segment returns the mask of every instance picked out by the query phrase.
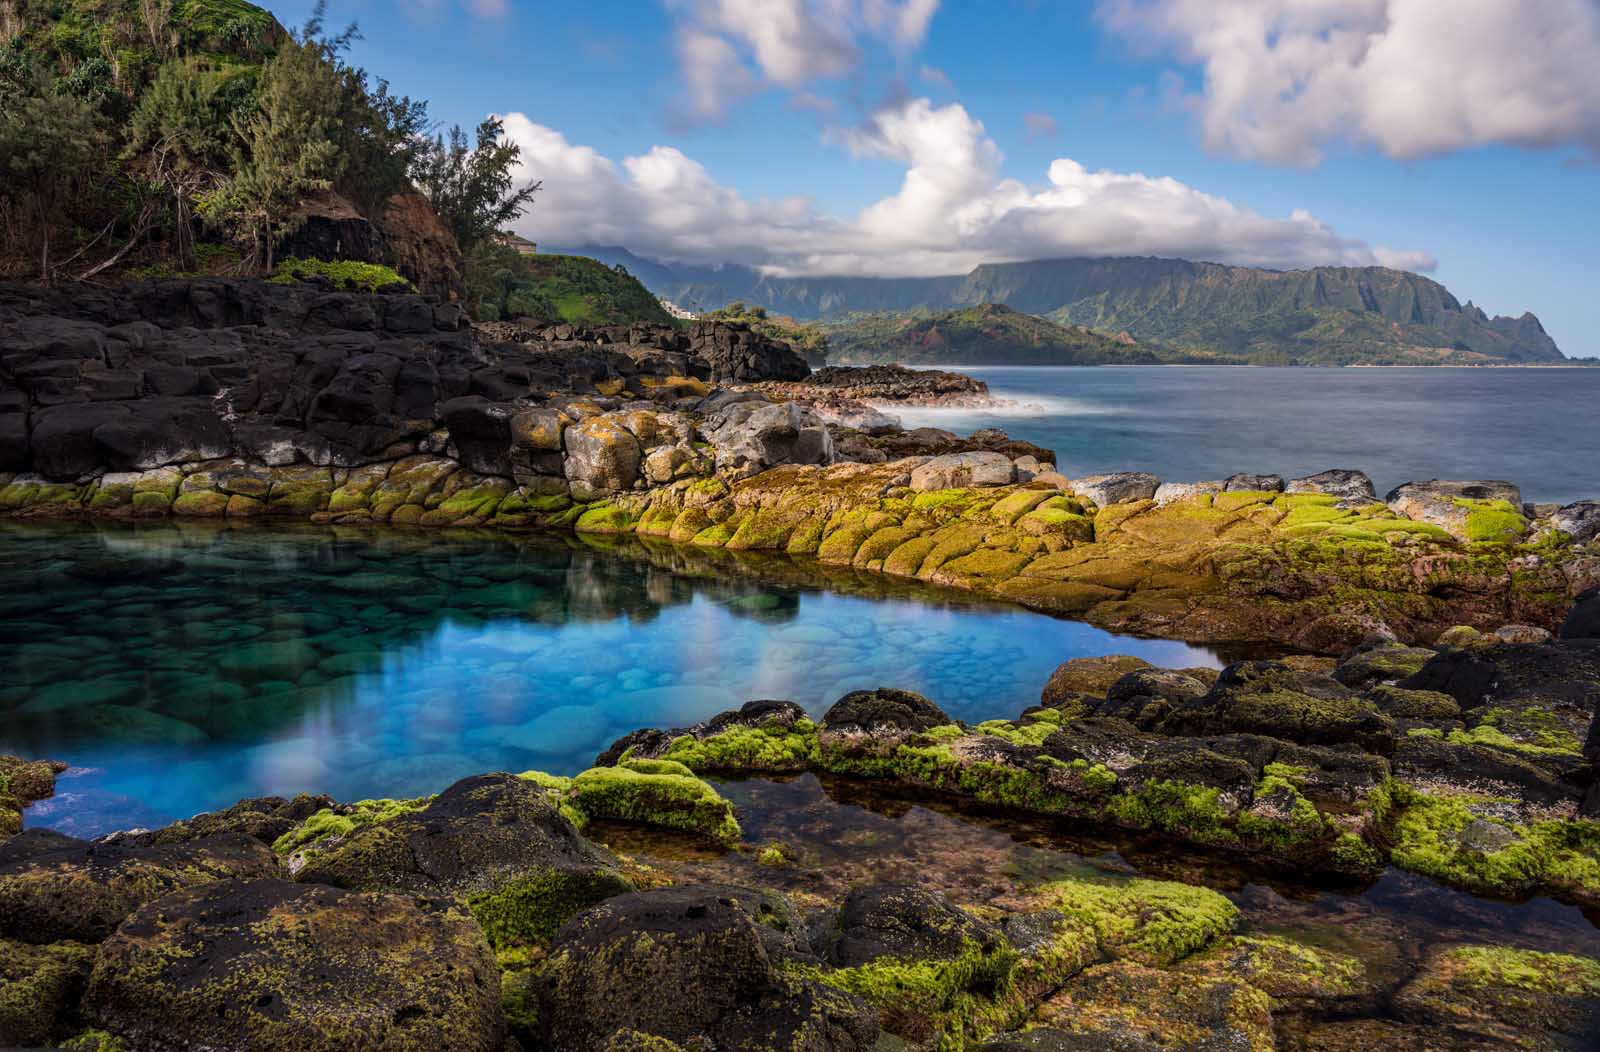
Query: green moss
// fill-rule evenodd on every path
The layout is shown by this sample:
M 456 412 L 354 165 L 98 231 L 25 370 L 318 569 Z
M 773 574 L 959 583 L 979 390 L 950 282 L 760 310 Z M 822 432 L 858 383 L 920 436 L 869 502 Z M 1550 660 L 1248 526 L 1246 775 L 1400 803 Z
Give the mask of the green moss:
M 738 843 L 741 833 L 730 804 L 707 783 L 691 776 L 665 773 L 646 773 L 622 767 L 590 768 L 573 779 L 570 801 L 572 807 L 590 819 L 622 820 L 694 833 L 729 846 Z
M 1268 764 L 1254 791 L 1254 805 L 1237 816 L 1235 827 L 1237 833 L 1254 847 L 1288 851 L 1322 840 L 1327 832 L 1326 822 L 1317 807 L 1300 792 L 1299 780 L 1307 773 L 1306 769 L 1280 764 Z
M 1119 795 L 1110 800 L 1105 809 L 1106 817 L 1122 826 L 1139 829 L 1156 829 L 1196 843 L 1212 845 L 1229 845 L 1237 842 L 1237 836 L 1230 826 L 1230 814 L 1220 803 L 1221 791 L 1215 787 L 1189 784 L 1181 781 L 1153 780 L 1143 784 L 1135 791 Z
M 277 284 L 291 284 L 315 277 L 325 277 L 341 288 L 354 289 L 370 292 L 393 291 L 395 287 L 414 292 L 413 285 L 389 266 L 348 260 L 328 261 L 290 257 L 278 261 L 270 282 Z
M 422 797 L 412 800 L 377 799 L 360 801 L 342 808 L 321 810 L 308 817 L 301 825 L 279 837 L 272 847 L 277 854 L 286 855 L 298 850 L 312 847 L 329 838 L 346 836 L 358 829 L 424 809 L 432 802 L 433 797 Z
M 1136 878 L 1119 884 L 1074 880 L 1051 883 L 1040 890 L 1047 903 L 1092 928 L 1106 954 L 1156 966 L 1167 966 L 1206 947 L 1211 941 L 1232 931 L 1239 918 L 1239 909 L 1219 893 L 1202 887 Z
M 774 720 L 756 727 L 736 726 L 703 739 L 685 735 L 674 740 L 663 754 L 666 759 L 673 760 L 695 771 L 762 771 L 775 772 L 804 770 L 816 764 L 819 757 L 816 725 L 802 718 L 789 727 Z
M 828 969 L 810 965 L 788 964 L 779 966 L 790 975 L 811 979 L 858 996 L 881 1011 L 886 1030 L 908 1029 L 920 1035 L 932 1031 L 939 1049 L 960 1050 L 967 1036 L 982 1036 L 993 1028 L 992 1017 L 996 998 L 1008 991 L 1018 959 L 1016 952 L 1003 942 L 986 952 L 976 940 L 966 939 L 957 956 L 939 959 L 914 959 L 883 957 L 852 968 Z
M 604 899 L 634 890 L 634 886 L 614 870 L 595 868 L 576 870 L 551 869 L 524 876 L 493 891 L 468 895 L 467 906 L 493 946 L 500 948 L 548 941 L 573 914 Z
M 1464 530 L 1468 540 L 1473 542 L 1509 544 L 1518 540 L 1526 533 L 1527 521 L 1518 508 L 1505 500 L 1476 500 L 1464 498 L 1458 498 L 1453 501 L 1454 506 L 1468 510 Z
M 1579 756 L 1583 742 L 1555 713 L 1536 707 L 1529 707 L 1518 710 L 1498 706 L 1483 713 L 1477 726 L 1469 730 L 1452 732 L 1449 740 L 1490 746 L 1533 755 Z
M 632 532 L 637 521 L 633 511 L 613 505 L 608 502 L 602 502 L 588 506 L 577 518 L 575 528 L 579 532 L 610 534 Z
M 102 1030 L 89 1029 L 81 1032 L 59 1046 L 65 1052 L 126 1052 L 126 1047 L 118 1037 Z
M 694 772 L 682 763 L 668 759 L 638 759 L 626 757 L 616 765 L 642 774 L 675 775 L 694 778 Z
M 1502 987 L 1574 998 L 1600 998 L 1600 961 L 1578 956 L 1505 947 L 1465 946 L 1446 950 L 1447 958 L 1460 979 L 1471 986 Z
M 1542 887 L 1588 902 L 1600 902 L 1600 823 L 1578 819 L 1551 819 L 1523 824 L 1501 817 L 1514 800 L 1478 795 L 1436 796 L 1398 785 L 1394 793 L 1399 812 L 1392 833 L 1394 844 L 1389 855 L 1394 864 L 1479 893 L 1519 896 Z
M 974 730 L 979 733 L 999 737 L 1014 744 L 1036 746 L 1040 745 L 1057 730 L 1057 726 L 1049 721 L 1037 721 L 1022 725 L 1003 720 L 990 720 L 977 725 Z

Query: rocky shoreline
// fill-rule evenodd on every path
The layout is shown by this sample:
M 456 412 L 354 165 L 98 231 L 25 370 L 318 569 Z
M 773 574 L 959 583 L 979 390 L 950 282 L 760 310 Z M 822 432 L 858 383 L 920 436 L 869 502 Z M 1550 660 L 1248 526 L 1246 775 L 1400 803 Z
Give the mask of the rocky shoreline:
M 1050 815 L 1084 829 L 1119 829 L 1289 872 L 1366 884 L 1392 866 L 1488 896 L 1546 895 L 1599 907 L 1600 591 L 1574 606 L 1556 639 L 1516 643 L 1458 628 L 1436 649 L 1377 643 L 1328 659 L 1241 662 L 1223 670 L 1163 670 L 1117 656 L 1067 661 L 1018 718 L 962 725 L 925 697 L 889 688 L 847 694 L 816 722 L 791 702 L 757 700 L 688 729 L 634 731 L 575 778 L 485 773 L 418 800 L 255 799 L 163 828 L 83 841 L 17 826 L 16 814 L 50 792 L 60 765 L 0 757 L 0 1042 L 107 1051 L 204 1047 L 309 1050 L 349 1048 L 495 1050 L 967 1050 L 1360 1049 L 1577 1049 L 1599 1019 L 1600 960 L 1488 943 L 1450 942 L 1393 971 L 1358 951 L 1243 927 L 1234 901 L 1204 887 L 1112 873 L 989 872 L 981 903 L 937 873 L 920 885 L 869 883 L 819 897 L 797 889 L 828 885 L 788 843 L 750 841 L 716 779 L 822 776 L 980 805 L 999 815 Z M 595 838 L 622 827 L 657 831 L 643 850 L 610 850 Z
M 1253 474 L 1200 483 L 1166 483 L 1142 472 L 1067 478 L 1047 450 L 988 431 L 964 439 L 943 430 L 833 426 L 800 401 L 773 402 L 761 391 L 907 389 L 899 370 L 821 374 L 839 383 L 800 384 L 808 368 L 791 350 L 731 324 L 601 330 L 468 328 L 457 308 L 406 295 L 369 296 L 249 282 L 182 281 L 109 289 L 0 287 L 0 514 L 25 517 L 188 518 L 566 531 L 658 539 L 701 549 L 769 552 L 953 587 L 1122 631 L 1211 643 L 1254 643 L 1332 654 L 1371 637 L 1425 643 L 1458 623 L 1489 630 L 1514 622 L 1552 630 L 1576 595 L 1600 582 L 1600 502 L 1528 506 L 1512 483 L 1427 481 L 1402 486 L 1380 501 L 1361 472 L 1338 469 L 1301 479 Z

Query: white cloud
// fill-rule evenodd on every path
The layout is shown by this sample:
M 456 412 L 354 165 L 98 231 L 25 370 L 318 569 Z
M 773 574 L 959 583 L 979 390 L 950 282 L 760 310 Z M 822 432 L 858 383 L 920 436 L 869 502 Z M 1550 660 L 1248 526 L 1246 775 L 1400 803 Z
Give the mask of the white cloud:
M 1600 6 L 1592 0 L 1097 0 L 1097 17 L 1107 28 L 1140 47 L 1159 46 L 1200 69 L 1201 85 L 1181 100 L 1198 114 L 1206 144 L 1213 149 L 1280 163 L 1316 164 L 1330 143 L 1369 144 L 1396 158 L 1411 159 L 1495 142 L 1536 149 L 1578 144 L 1600 154 Z
M 834 133 L 833 139 L 857 154 L 888 158 L 906 167 L 899 189 L 848 219 L 825 215 L 805 198 L 751 200 L 716 182 L 703 166 L 675 148 L 660 146 L 617 163 L 518 113 L 505 117 L 507 135 L 523 148 L 523 177 L 543 180 L 544 190 L 518 231 L 549 245 L 620 244 L 644 255 L 706 263 L 739 262 L 784 274 L 923 275 L 961 273 L 982 262 L 1075 256 L 1158 255 L 1282 268 L 1322 264 L 1387 265 L 1430 270 L 1435 262 L 1424 254 L 1372 247 L 1340 236 L 1306 212 L 1269 218 L 1169 178 L 1089 169 L 1065 156 L 1050 163 L 1044 182 L 1034 186 L 1000 176 L 1001 154 L 980 123 L 958 104 L 938 106 L 920 97 L 876 114 L 864 128 Z
M 695 120 L 716 120 L 755 91 L 773 86 L 796 92 L 813 81 L 841 77 L 859 67 L 868 43 L 877 41 L 903 57 L 919 48 L 941 0 L 668 0 L 668 7 L 677 19 L 677 54 L 686 89 L 678 104 L 678 116 Z

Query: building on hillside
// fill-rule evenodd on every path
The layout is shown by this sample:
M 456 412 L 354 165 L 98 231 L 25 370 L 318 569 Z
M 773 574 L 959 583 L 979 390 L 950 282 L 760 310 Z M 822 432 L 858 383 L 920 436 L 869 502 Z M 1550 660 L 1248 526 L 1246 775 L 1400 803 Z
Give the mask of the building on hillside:
M 513 249 L 521 255 L 533 255 L 537 253 L 537 244 L 532 241 L 508 231 L 503 231 L 496 235 L 495 241 L 499 244 Z
M 673 317 L 685 320 L 695 320 L 699 317 L 698 313 L 678 306 L 672 301 L 663 298 L 658 301 L 663 308 Z

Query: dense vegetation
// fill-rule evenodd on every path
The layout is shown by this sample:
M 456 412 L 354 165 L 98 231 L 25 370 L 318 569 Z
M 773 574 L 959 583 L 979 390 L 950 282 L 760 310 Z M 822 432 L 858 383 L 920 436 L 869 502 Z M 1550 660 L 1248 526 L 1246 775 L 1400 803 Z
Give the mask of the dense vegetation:
M 770 313 L 766 308 L 737 301 L 729 305 L 702 315 L 706 320 L 732 322 L 746 325 L 761 335 L 790 344 L 797 351 L 805 356 L 809 364 L 817 368 L 827 363 L 830 347 L 828 332 L 820 325 L 800 322 L 789 316 Z
M 560 255 L 520 255 L 515 249 L 489 240 L 478 245 L 466 261 L 468 304 L 475 317 L 482 321 L 529 319 L 538 322 L 561 322 L 592 326 L 646 322 L 671 323 L 673 319 L 650 293 L 622 267 L 609 267 L 590 258 Z
M 1158 364 L 1162 359 L 1128 339 L 1117 339 L 1079 327 L 1067 327 L 993 303 L 933 315 L 922 313 L 915 315 L 873 314 L 851 316 L 826 327 L 837 361 L 852 363 L 898 362 L 905 364 L 1039 365 Z
M 430 138 L 425 103 L 391 93 L 387 84 L 344 60 L 357 28 L 325 32 L 322 8 L 297 32 L 287 32 L 265 10 L 240 0 L 0 0 L 0 222 L 6 235 L 0 273 L 83 278 L 119 266 L 135 274 L 190 272 L 223 260 L 237 273 L 271 272 L 279 246 L 305 222 L 304 205 L 315 194 L 334 194 L 371 219 L 394 194 L 418 184 L 466 250 L 527 209 L 537 185 L 517 188 L 513 176 L 519 153 L 492 120 L 478 128 L 477 149 L 467 149 L 463 132 Z
M 989 303 L 1004 303 L 1020 311 L 1110 334 L 1128 332 L 1144 347 L 1162 355 L 1236 358 L 1264 364 L 1483 364 L 1560 361 L 1562 354 L 1532 314 L 1492 318 L 1473 304 L 1460 302 L 1441 284 L 1413 273 L 1378 267 L 1322 267 L 1285 272 L 1172 259 L 1140 258 L 1069 259 L 982 265 L 966 275 L 918 278 L 774 277 L 749 267 L 666 264 L 638 259 L 620 248 L 590 246 L 580 250 L 610 263 L 623 262 L 657 294 L 681 303 L 712 305 L 743 301 L 804 319 L 840 319 L 864 313 L 918 316 Z

